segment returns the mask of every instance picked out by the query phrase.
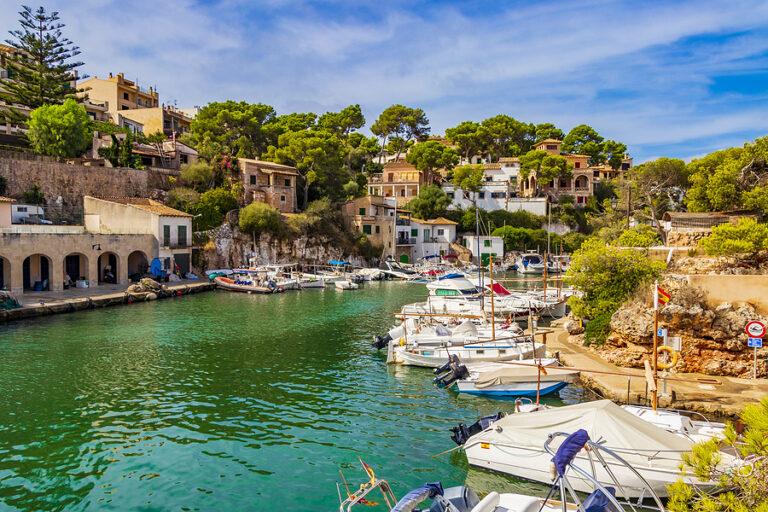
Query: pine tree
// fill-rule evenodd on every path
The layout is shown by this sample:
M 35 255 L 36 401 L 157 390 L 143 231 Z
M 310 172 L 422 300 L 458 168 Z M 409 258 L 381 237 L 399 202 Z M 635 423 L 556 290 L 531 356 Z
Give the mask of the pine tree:
M 21 29 L 9 31 L 12 38 L 5 41 L 12 49 L 6 57 L 5 66 L 9 77 L 0 79 L 0 99 L 6 103 L 21 105 L 32 110 L 46 104 L 61 104 L 69 98 L 82 102 L 86 98 L 76 96 L 77 90 L 70 85 L 76 78 L 76 68 L 84 63 L 70 60 L 80 54 L 79 48 L 62 35 L 61 29 L 66 25 L 59 23 L 58 12 L 47 12 L 43 6 L 34 11 L 28 6 L 23 6 L 19 13 Z M 25 117 L 18 109 L 0 110 L 0 122 L 25 123 Z

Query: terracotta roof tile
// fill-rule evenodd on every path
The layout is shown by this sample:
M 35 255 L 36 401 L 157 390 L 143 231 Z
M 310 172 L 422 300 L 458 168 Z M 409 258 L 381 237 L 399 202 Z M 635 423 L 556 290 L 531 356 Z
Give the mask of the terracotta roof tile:
M 2 196 L 0 196 L 0 203 L 11 203 L 15 202 L 15 199 L 10 198 Z
M 98 199 L 125 205 L 131 206 L 163 216 L 184 217 L 193 217 L 193 215 L 172 208 L 152 199 L 146 198 L 112 197 L 98 197 Z
M 458 223 L 447 219 L 443 217 L 439 217 L 435 219 L 426 220 L 416 219 L 412 219 L 412 221 L 422 224 L 441 225 L 457 225 Z
M 298 175 L 297 169 L 294 167 L 273 162 L 256 159 L 239 158 L 238 160 L 245 163 L 254 165 L 260 169 L 261 171 L 266 173 L 277 172 L 284 174 L 293 174 Z

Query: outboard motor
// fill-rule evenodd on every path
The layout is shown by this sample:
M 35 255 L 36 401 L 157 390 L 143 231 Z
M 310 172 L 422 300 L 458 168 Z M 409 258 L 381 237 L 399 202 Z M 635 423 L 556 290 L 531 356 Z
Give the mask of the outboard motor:
M 468 439 L 476 434 L 481 432 L 490 427 L 491 423 L 498 421 L 505 416 L 505 413 L 500 411 L 495 414 L 482 417 L 468 427 L 463 423 L 459 423 L 459 425 L 450 429 L 453 434 L 451 438 L 457 445 L 461 446 L 465 444 Z
M 276 282 L 272 280 L 269 280 L 267 283 L 267 287 L 274 292 L 277 288 Z
M 385 336 L 376 336 L 373 341 L 372 346 L 378 350 L 379 350 L 387 346 L 389 342 L 393 339 L 388 332 Z
M 441 500 L 434 500 L 428 512 L 453 512 L 448 507 L 447 502 L 460 512 L 470 512 L 480 501 L 476 493 L 471 489 L 465 486 L 458 486 L 445 489 Z
M 449 355 L 449 361 L 440 368 L 435 369 L 434 373 L 438 375 L 433 381 L 439 388 L 448 387 L 458 380 L 469 377 L 469 372 L 466 366 L 461 364 L 459 357 L 456 355 Z

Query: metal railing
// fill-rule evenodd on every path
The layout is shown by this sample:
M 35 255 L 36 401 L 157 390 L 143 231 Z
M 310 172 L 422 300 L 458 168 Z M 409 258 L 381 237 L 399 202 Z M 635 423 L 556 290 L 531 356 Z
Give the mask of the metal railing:
M 418 239 L 414 238 L 410 238 L 398 237 L 396 243 L 398 245 L 415 245 Z

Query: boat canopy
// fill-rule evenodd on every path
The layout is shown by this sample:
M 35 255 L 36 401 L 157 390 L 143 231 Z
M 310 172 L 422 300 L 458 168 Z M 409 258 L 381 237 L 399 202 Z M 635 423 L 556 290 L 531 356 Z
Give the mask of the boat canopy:
M 438 280 L 443 280 L 459 278 L 466 277 L 462 274 L 458 273 L 451 273 L 439 278 Z
M 351 265 L 351 263 L 346 261 L 339 261 L 333 260 L 329 262 L 330 265 L 335 266 Z
M 435 255 L 427 255 L 421 258 L 422 259 L 426 260 L 429 259 L 438 258 L 441 256 L 437 254 L 433 254 Z
M 579 370 L 556 370 L 552 368 L 545 368 L 546 373 L 542 372 L 539 376 L 539 371 L 537 367 L 527 366 L 503 365 L 498 368 L 487 371 L 480 372 L 475 382 L 475 388 L 482 389 L 495 386 L 524 382 L 529 383 L 536 383 L 539 378 L 541 382 L 566 382 L 573 381 L 579 374 Z
M 668 452 L 690 452 L 693 445 L 692 441 L 671 433 L 637 417 L 609 400 L 602 400 L 521 414 L 512 414 L 496 422 L 493 429 L 489 429 L 475 435 L 467 442 L 474 443 L 480 442 L 524 447 L 541 451 L 549 434 L 557 432 L 572 433 L 582 429 L 586 430 L 591 439 L 616 452 L 631 463 L 646 466 L 650 459 L 654 459 L 653 466 L 667 466 L 676 471 L 680 461 L 680 455 Z

